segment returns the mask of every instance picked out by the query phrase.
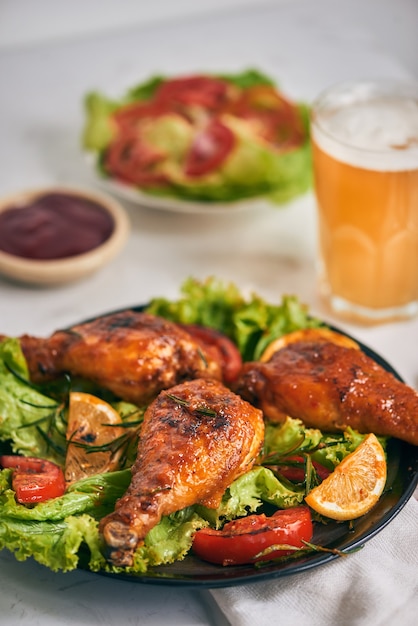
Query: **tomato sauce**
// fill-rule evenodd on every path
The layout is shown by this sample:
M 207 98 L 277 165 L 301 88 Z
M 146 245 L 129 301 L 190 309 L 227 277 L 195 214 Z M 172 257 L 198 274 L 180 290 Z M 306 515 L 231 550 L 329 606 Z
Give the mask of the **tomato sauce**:
M 99 246 L 109 238 L 114 228 L 114 219 L 105 208 L 96 202 L 80 195 L 61 193 L 49 193 L 37 197 L 32 201 L 22 206 L 11 206 L 0 213 L 0 250 L 16 256 L 37 260 L 58 259 L 70 257 L 90 251 Z

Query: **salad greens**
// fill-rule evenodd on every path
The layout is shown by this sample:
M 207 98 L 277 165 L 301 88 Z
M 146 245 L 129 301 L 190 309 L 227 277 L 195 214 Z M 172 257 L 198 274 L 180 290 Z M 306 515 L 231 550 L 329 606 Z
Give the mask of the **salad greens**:
M 132 574 L 143 574 L 152 566 L 183 559 L 191 549 L 194 531 L 209 525 L 218 529 L 227 521 L 258 511 L 265 505 L 286 508 L 301 504 L 305 493 L 319 481 L 314 469 L 302 483 L 291 483 L 280 475 L 280 459 L 289 455 L 308 455 L 332 469 L 363 440 L 363 436 L 350 430 L 345 433 L 328 435 L 306 427 L 298 420 L 288 418 L 283 425 L 267 424 L 264 448 L 256 466 L 233 482 L 226 490 L 219 507 L 215 510 L 200 505 L 192 506 L 165 517 L 148 534 L 143 545 L 136 553 L 133 566 L 123 570 Z M 98 528 L 99 519 L 113 510 L 115 502 L 125 492 L 130 480 L 130 469 L 95 475 L 73 483 L 63 496 L 28 506 L 17 503 L 11 481 L 12 469 L 0 470 L 0 549 L 7 548 L 21 561 L 31 557 L 53 570 L 67 571 L 82 566 L 97 571 L 118 572 L 122 570 L 109 565 L 103 555 Z M 249 359 L 260 353 L 267 343 L 281 334 L 310 325 L 318 325 L 319 321 L 310 318 L 304 306 L 294 297 L 285 297 L 280 305 L 268 304 L 255 294 L 246 300 L 236 286 L 210 278 L 203 283 L 190 278 L 183 284 L 181 297 L 175 301 L 157 298 L 150 303 L 148 311 L 182 322 L 206 324 L 223 331 L 237 342 L 244 357 Z M 64 466 L 65 454 L 65 431 L 67 404 L 50 395 L 50 389 L 37 388 L 28 381 L 28 370 L 17 339 L 7 339 L 0 343 L 0 440 L 15 453 L 49 459 Z M 125 417 L 133 406 L 114 402 Z
M 251 117 L 246 113 L 236 114 L 231 107 L 214 111 L 199 95 L 193 100 L 189 90 L 180 109 L 167 100 L 165 104 L 168 108 L 162 114 L 160 103 L 153 109 L 159 90 L 173 78 L 159 75 L 128 89 L 119 99 L 111 98 L 98 91 L 90 91 L 84 98 L 85 121 L 82 136 L 82 148 L 93 156 L 98 174 L 104 178 L 120 180 L 149 194 L 205 202 L 232 202 L 246 198 L 263 197 L 276 204 L 282 204 L 307 191 L 312 183 L 311 149 L 309 136 L 310 110 L 305 103 L 294 104 L 297 122 L 292 114 L 278 110 L 279 128 L 277 135 L 289 136 L 297 125 L 299 139 L 290 147 L 276 139 L 267 139 L 260 129 L 261 124 L 271 125 L 273 117 L 272 101 L 261 94 L 259 101 L 245 105 L 251 107 Z M 234 139 L 234 148 L 230 151 L 224 150 L 219 133 L 213 137 L 213 144 L 221 155 L 215 164 L 198 175 L 189 175 L 187 168 L 187 158 L 192 152 L 195 140 L 202 129 L 202 121 L 213 117 L 228 129 Z M 201 74 L 205 80 L 221 80 L 234 87 L 237 92 L 243 94 L 259 88 L 278 89 L 271 78 L 252 68 L 236 74 Z M 147 121 L 140 116 L 130 127 L 121 129 L 115 121 L 115 115 L 138 104 L 147 104 Z M 109 150 L 128 137 L 125 147 L 118 153 L 116 169 L 108 163 Z M 145 177 L 136 174 L 143 166 Z M 139 159 L 136 145 L 144 156 Z M 288 116 L 285 123 L 280 116 Z
M 199 324 L 213 328 L 226 334 L 238 347 L 244 360 L 257 360 L 261 355 L 269 343 L 283 335 L 302 328 L 317 327 L 323 325 L 321 321 L 310 316 L 306 307 L 293 295 L 285 295 L 279 304 L 270 304 L 258 295 L 254 293 L 247 297 L 242 294 L 236 285 L 211 277 L 202 282 L 190 276 L 181 287 L 181 297 L 174 302 L 163 298 L 154 298 L 147 309 L 150 313 L 164 317 L 173 321 L 188 324 Z
M 211 277 L 202 282 L 190 276 L 181 286 L 180 291 L 181 295 L 178 300 L 172 301 L 165 298 L 153 298 L 146 310 L 150 313 L 161 316 L 173 321 L 192 324 L 199 323 L 219 330 L 223 327 L 223 332 L 233 340 L 238 338 L 237 325 L 235 319 L 235 315 L 247 307 L 247 301 L 234 284 L 228 284 Z M 259 320 L 264 323 L 262 312 Z
M 38 389 L 28 381 L 28 369 L 17 339 L 7 339 L 0 343 L 0 440 L 11 442 L 12 451 L 25 456 L 36 456 L 60 463 L 65 453 L 65 435 L 66 427 L 63 417 L 61 404 Z M 50 442 L 47 434 L 53 432 Z

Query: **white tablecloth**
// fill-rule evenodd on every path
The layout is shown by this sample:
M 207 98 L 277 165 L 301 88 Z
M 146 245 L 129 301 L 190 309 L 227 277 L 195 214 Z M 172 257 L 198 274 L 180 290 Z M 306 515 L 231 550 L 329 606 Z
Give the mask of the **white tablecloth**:
M 418 555 L 415 547 L 418 530 L 418 502 L 413 498 L 393 522 L 359 551 L 317 569 L 289 578 L 259 584 L 211 591 L 214 598 L 232 625 L 245 626 L 276 624 L 279 620 L 289 626 L 304 624 L 311 626 L 355 625 L 360 626 L 414 626 L 417 620 L 418 602 Z

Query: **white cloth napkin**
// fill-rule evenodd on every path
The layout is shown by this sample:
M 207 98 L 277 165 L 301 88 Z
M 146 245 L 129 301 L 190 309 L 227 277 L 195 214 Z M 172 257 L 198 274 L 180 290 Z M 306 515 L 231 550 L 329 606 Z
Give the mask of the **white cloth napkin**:
M 391 626 L 416 626 L 418 622 L 418 502 L 413 496 L 391 523 L 375 537 L 367 542 L 361 550 L 346 557 L 338 558 L 330 563 L 307 572 L 266 582 L 214 590 L 210 592 L 221 610 L 232 626 L 274 626 L 280 624 L 284 626 Z

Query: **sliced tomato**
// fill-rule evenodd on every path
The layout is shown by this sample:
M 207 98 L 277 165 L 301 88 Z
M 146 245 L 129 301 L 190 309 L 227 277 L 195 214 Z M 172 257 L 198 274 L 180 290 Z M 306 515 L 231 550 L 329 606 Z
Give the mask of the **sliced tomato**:
M 224 334 L 212 328 L 196 325 L 180 324 L 202 347 L 211 357 L 221 365 L 224 382 L 229 383 L 233 382 L 236 378 L 241 370 L 242 364 L 241 354 L 235 344 Z
M 218 120 L 214 119 L 200 132 L 196 135 L 186 160 L 185 171 L 188 176 L 195 177 L 201 176 L 211 172 L 221 165 L 229 155 L 233 149 L 235 144 L 235 137 L 232 131 L 226 126 Z
M 157 186 L 165 183 L 165 177 L 160 173 L 155 170 L 155 166 L 165 159 L 165 155 L 145 144 L 141 139 L 137 132 L 128 129 L 120 132 L 107 149 L 104 161 L 104 166 L 107 172 L 116 178 L 129 183 L 145 187 L 150 186 Z
M 305 479 L 305 460 L 303 456 L 294 456 L 286 457 L 286 464 L 277 466 L 279 473 L 292 482 L 303 482 Z M 331 472 L 329 469 L 316 461 L 312 460 L 312 464 L 321 481 L 328 477 Z
M 49 461 L 32 457 L 25 457 L 17 455 L 4 455 L 0 457 L 0 466 L 3 468 L 11 468 L 14 470 L 12 476 L 12 487 L 16 494 L 17 501 L 24 504 L 42 502 L 63 495 L 65 491 L 65 480 L 63 471 L 59 466 Z
M 305 139 L 305 133 L 300 113 L 296 105 L 289 101 L 273 87 L 266 85 L 259 85 L 244 90 L 241 96 L 233 105 L 232 113 L 237 116 L 253 122 L 256 131 L 266 140 L 283 150 L 301 146 Z
M 123 106 L 115 111 L 112 118 L 116 121 L 117 125 L 123 128 L 128 128 L 136 125 L 141 120 L 147 118 L 156 118 L 168 112 L 169 108 L 161 103 L 156 103 L 152 101 L 146 101 L 142 102 L 136 102 Z
M 206 561 L 223 565 L 237 565 L 269 560 L 292 554 L 293 550 L 278 546 L 292 546 L 296 548 L 304 547 L 304 541 L 311 541 L 313 533 L 313 526 L 309 509 L 304 506 L 284 510 L 277 511 L 272 517 L 267 517 L 263 514 L 257 515 L 252 515 L 227 523 L 222 530 L 204 529 L 196 531 L 193 542 L 193 550 L 197 556 Z M 259 556 L 262 552 L 275 546 L 279 547 L 266 554 Z
M 230 87 L 227 82 L 217 78 L 208 76 L 195 75 L 187 77 L 171 79 L 164 82 L 158 87 L 155 96 L 156 103 L 168 103 L 173 109 L 177 108 L 176 105 L 185 106 L 199 106 L 211 111 L 218 110 L 223 107 L 227 98 Z

